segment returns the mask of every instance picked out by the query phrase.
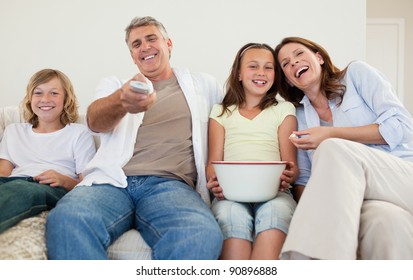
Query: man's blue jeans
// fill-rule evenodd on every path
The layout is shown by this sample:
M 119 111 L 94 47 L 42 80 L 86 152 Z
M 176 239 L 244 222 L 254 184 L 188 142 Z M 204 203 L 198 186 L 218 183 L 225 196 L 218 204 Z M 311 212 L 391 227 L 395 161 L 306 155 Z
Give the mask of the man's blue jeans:
M 46 234 L 49 259 L 107 259 L 106 249 L 123 233 L 132 228 L 136 228 L 147 243 L 152 249 L 152 259 L 216 259 L 220 256 L 223 239 L 221 231 L 210 209 L 196 192 L 188 185 L 180 181 L 152 176 L 133 176 L 128 178 L 128 187 L 124 189 L 105 184 L 89 186 L 81 186 L 77 187 L 67 194 L 49 214 L 46 226 Z
M 2 232 L 26 218 L 32 217 L 46 210 L 53 208 L 61 197 L 62 197 L 67 193 L 62 187 L 53 187 L 35 182 L 31 177 L 0 177 L 0 232 Z

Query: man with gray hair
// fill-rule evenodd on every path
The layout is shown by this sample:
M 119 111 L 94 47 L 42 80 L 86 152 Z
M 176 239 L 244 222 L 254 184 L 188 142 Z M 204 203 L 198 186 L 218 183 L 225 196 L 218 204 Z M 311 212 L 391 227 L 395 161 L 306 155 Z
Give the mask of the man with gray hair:
M 211 106 L 222 101 L 222 88 L 214 78 L 206 74 L 192 73 L 185 69 L 172 68 L 169 59 L 173 45 L 163 25 L 153 17 L 139 17 L 132 20 L 126 29 L 126 42 L 133 60 L 140 72 L 127 82 L 114 77 L 103 79 L 97 89 L 96 98 L 88 107 L 87 118 L 89 128 L 100 135 L 101 144 L 96 155 L 89 164 L 84 174 L 84 180 L 72 191 L 66 195 L 48 217 L 47 226 L 47 236 L 48 258 L 53 259 L 107 259 L 106 250 L 118 237 L 131 228 L 137 229 L 151 249 L 153 259 L 217 259 L 220 255 L 223 237 L 219 227 L 209 208 L 209 194 L 206 186 L 205 165 L 207 157 L 207 124 Z M 146 94 L 134 91 L 130 82 L 142 82 L 140 86 L 148 86 Z

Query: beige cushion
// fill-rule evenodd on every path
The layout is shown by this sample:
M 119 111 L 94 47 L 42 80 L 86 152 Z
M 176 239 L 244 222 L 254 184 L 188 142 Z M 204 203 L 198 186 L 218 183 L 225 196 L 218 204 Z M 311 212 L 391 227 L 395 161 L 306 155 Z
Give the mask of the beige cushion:
M 45 239 L 45 225 L 47 212 L 43 212 L 37 216 L 25 219 L 13 227 L 0 234 L 0 259 L 16 260 L 27 259 L 43 260 L 47 259 Z

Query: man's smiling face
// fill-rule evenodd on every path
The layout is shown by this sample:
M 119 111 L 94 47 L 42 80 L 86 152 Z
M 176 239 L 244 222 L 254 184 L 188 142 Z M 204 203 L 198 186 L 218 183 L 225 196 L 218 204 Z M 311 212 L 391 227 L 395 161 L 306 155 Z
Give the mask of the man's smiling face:
M 172 40 L 164 38 L 156 26 L 152 25 L 133 28 L 129 34 L 128 43 L 129 49 L 134 62 L 138 67 L 141 73 L 152 80 L 160 80 L 165 73 L 169 73 L 170 65 L 169 63 L 170 53 L 172 49 Z

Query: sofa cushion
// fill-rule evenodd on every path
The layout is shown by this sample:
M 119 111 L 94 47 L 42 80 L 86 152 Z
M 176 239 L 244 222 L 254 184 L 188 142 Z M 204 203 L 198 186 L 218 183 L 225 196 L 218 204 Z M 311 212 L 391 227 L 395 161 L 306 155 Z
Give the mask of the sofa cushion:
M 125 233 L 119 238 L 108 248 L 107 252 L 110 259 L 123 260 L 136 260 L 140 259 L 151 260 L 151 250 L 150 248 L 143 239 L 137 230 L 131 229 Z
M 0 259 L 17 260 L 28 259 L 43 260 L 47 259 L 45 236 L 45 224 L 48 211 L 46 211 L 36 216 L 29 218 L 23 220 L 16 225 L 8 229 L 0 234 Z

